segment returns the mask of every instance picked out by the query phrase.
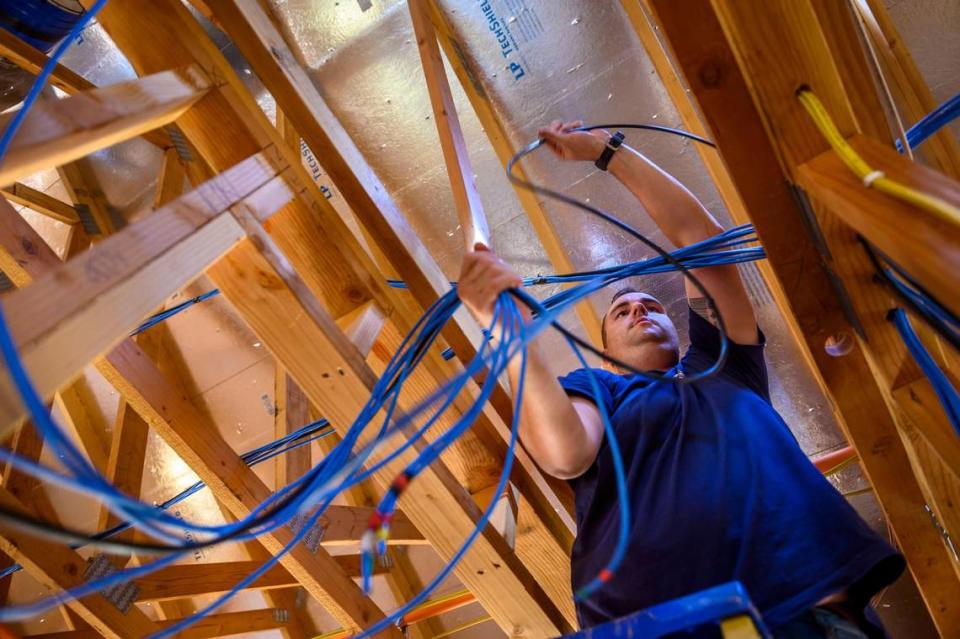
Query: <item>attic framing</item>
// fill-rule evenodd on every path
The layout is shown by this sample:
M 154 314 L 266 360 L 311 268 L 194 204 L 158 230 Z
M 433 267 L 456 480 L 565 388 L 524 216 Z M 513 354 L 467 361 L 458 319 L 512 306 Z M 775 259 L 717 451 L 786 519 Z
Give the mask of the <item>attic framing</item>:
M 86 235 L 72 206 L 46 202 L 47 214 L 74 225 L 72 248 L 65 262 L 0 198 L 0 268 L 19 289 L 3 296 L 3 308 L 33 381 L 46 399 L 63 404 L 95 466 L 134 493 L 140 484 L 122 460 L 143 454 L 147 429 L 158 433 L 211 488 L 221 506 L 235 518 L 246 515 L 271 492 L 188 399 L 156 339 L 127 337 L 142 319 L 202 272 L 209 276 L 277 360 L 285 409 L 305 419 L 312 406 L 342 434 L 360 410 L 385 363 L 371 346 L 392 348 L 448 286 L 438 266 L 310 80 L 275 20 L 258 0 L 207 0 L 202 7 L 233 40 L 278 103 L 278 123 L 273 126 L 187 7 L 178 0 L 112 0 L 97 18 L 140 76 L 120 85 L 98 88 L 62 66 L 52 82 L 70 96 L 37 104 L 0 171 L 4 198 L 46 205 L 16 182 L 39 168 L 67 165 L 121 140 L 143 136 L 166 151 L 155 210 L 120 230 L 103 221 L 99 237 Z M 960 565 L 923 508 L 928 505 L 947 529 L 960 535 L 960 442 L 885 316 L 894 299 L 877 281 L 858 237 L 882 248 L 955 312 L 960 230 L 858 185 L 843 169 L 793 97 L 799 85 L 810 85 L 838 119 L 843 135 L 887 173 L 960 205 L 960 151 L 948 136 L 936 138 L 931 171 L 892 152 L 890 130 L 851 11 L 833 0 L 622 0 L 622 5 L 689 130 L 715 140 L 718 150 L 698 149 L 734 220 L 754 224 L 770 258 L 761 271 L 862 462 L 941 636 L 960 636 Z M 520 496 L 517 515 L 531 525 L 512 546 L 490 525 L 454 572 L 507 636 L 554 638 L 577 627 L 569 587 L 569 552 L 576 531 L 568 487 L 544 475 L 520 449 L 511 479 Z M 507 450 L 511 409 L 509 392 L 501 385 L 470 435 L 416 481 L 402 500 L 404 543 L 428 543 L 445 562 L 474 527 L 493 483 L 470 476 L 469 454 L 498 469 Z M 514 153 L 504 125 L 490 101 L 471 84 L 469 62 L 456 55 L 458 33 L 435 0 L 409 0 L 455 201 L 468 239 L 488 236 L 439 51 L 442 47 L 502 163 Z M 354 582 L 355 562 L 331 556 L 322 546 L 314 553 L 300 546 L 252 587 L 270 593 L 270 609 L 212 617 L 190 636 L 221 636 L 225 628 L 279 628 L 292 638 L 317 634 L 283 588 L 302 586 L 349 634 L 383 618 L 384 612 Z M 198 586 L 189 566 L 170 568 L 143 581 L 143 600 L 167 602 L 205 592 L 219 592 L 265 553 L 276 553 L 294 534 L 284 528 L 251 544 L 251 561 L 221 567 Z M 905 50 L 891 45 L 895 34 L 879 0 L 864 0 L 857 5 L 894 84 L 918 117 L 934 105 Z M 71 550 L 0 529 L 0 549 L 52 590 L 77 584 L 84 560 Z M 158 627 L 134 607 L 125 616 L 96 594 L 68 604 L 77 628 L 62 637 L 140 637 Z M 74 380 L 92 363 L 123 397 L 112 442 L 98 441 L 86 422 Z M 459 315 L 442 333 L 458 360 L 446 361 L 435 348 L 408 383 L 422 396 L 473 357 L 481 338 L 477 326 Z M 0 378 L 0 430 L 16 434 L 12 444 L 38 458 L 41 450 L 9 379 Z M 298 148 L 301 138 L 318 158 L 363 231 L 358 237 L 305 171 Z M 557 272 L 573 270 L 560 240 L 534 195 L 517 193 Z M 34 73 L 44 62 L 43 55 L 0 29 L 0 53 Z M 370 505 L 370 486 L 349 495 L 350 505 L 330 515 L 344 529 Z M 16 482 L 4 477 L 0 500 L 7 507 L 43 514 L 43 504 L 25 502 Z M 391 570 L 393 591 L 408 598 L 417 588 L 415 576 L 398 561 Z M 957 353 L 926 329 L 924 335 L 956 380 Z M 194 152 L 190 163 L 179 159 L 163 126 L 175 125 Z M 795 199 L 802 188 L 827 249 L 819 248 Z M 599 320 L 584 303 L 577 312 L 591 338 L 599 338 Z M 847 339 L 853 348 L 840 358 L 826 354 L 826 340 Z M 284 484 L 303 473 L 310 461 L 299 458 L 282 469 Z M 382 493 L 394 476 L 386 469 L 373 476 L 373 488 Z M 473 383 L 452 408 L 457 415 L 479 391 Z M 399 293 L 385 284 L 386 277 L 404 279 L 410 291 Z M 276 423 L 278 434 L 295 423 L 283 415 Z M 914 232 L 905 234 L 897 222 L 907 217 Z M 181 616 L 174 605 L 165 606 L 165 617 Z

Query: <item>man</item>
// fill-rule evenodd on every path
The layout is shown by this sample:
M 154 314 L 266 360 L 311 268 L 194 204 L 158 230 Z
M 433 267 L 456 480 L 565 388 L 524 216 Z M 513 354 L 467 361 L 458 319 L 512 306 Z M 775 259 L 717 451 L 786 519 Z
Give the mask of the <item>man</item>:
M 904 568 L 904 560 L 868 527 L 803 454 L 787 426 L 770 404 L 763 350 L 764 339 L 735 266 L 717 266 L 695 271 L 722 315 L 731 344 L 727 363 L 718 375 L 688 386 L 648 380 L 610 366 L 593 370 L 624 457 L 631 510 L 630 544 L 622 565 L 601 590 L 577 606 L 581 626 L 590 627 L 656 604 L 731 580 L 742 582 L 777 637 L 883 637 L 883 629 L 867 620 L 869 598 L 897 578 Z M 575 491 L 578 532 L 572 555 L 573 588 L 587 584 L 604 567 L 617 540 L 618 510 L 612 460 L 586 368 L 556 380 L 535 342 L 529 349 L 520 427 L 521 441 L 545 472 L 570 481 Z M 685 247 L 721 232 L 721 226 L 686 188 L 642 155 L 603 132 L 573 132 L 580 123 L 555 122 L 538 133 L 560 159 L 595 162 L 629 188 L 673 245 Z M 603 319 L 604 352 L 636 369 L 678 376 L 703 370 L 715 361 L 721 338 L 702 294 L 686 280 L 691 347 L 681 359 L 676 328 L 660 302 L 646 292 L 630 289 L 618 291 Z M 490 325 L 496 295 L 521 283 L 518 275 L 481 244 L 465 258 L 457 291 L 480 325 Z M 520 362 L 514 360 L 508 372 L 515 389 Z

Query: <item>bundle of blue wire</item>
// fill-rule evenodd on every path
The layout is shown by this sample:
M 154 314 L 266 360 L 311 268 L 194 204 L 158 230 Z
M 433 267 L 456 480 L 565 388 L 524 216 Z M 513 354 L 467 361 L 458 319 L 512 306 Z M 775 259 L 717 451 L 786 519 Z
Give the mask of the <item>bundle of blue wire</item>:
M 960 351 L 960 320 L 948 310 L 896 264 L 887 258 L 877 257 L 875 250 L 872 255 L 882 277 L 898 295 L 902 299 L 919 315 L 956 348 Z M 883 264 L 879 263 L 882 258 Z
M 907 143 L 912 150 L 942 128 L 960 116 L 960 92 L 940 105 L 907 130 L 906 135 Z M 904 152 L 902 142 L 898 139 L 895 144 L 900 152 Z
M 527 284 L 580 282 L 540 303 L 520 289 L 499 296 L 493 325 L 486 330 L 502 335 L 493 346 L 487 337 L 474 358 L 457 374 L 411 410 L 397 412 L 401 389 L 408 375 L 424 357 L 460 304 L 453 288 L 432 305 L 404 341 L 371 392 L 371 396 L 352 425 L 328 455 L 295 482 L 281 488 L 236 523 L 207 525 L 183 521 L 117 490 L 95 470 L 50 417 L 22 365 L 0 309 L 0 348 L 11 376 L 47 446 L 61 459 L 66 472 L 60 473 L 7 451 L 0 451 L 0 458 L 38 478 L 97 498 L 122 520 L 166 544 L 147 547 L 144 554 L 164 554 L 161 558 L 92 581 L 34 604 L 0 610 L 0 621 L 26 618 L 71 598 L 78 598 L 132 580 L 172 563 L 195 548 L 231 540 L 240 541 L 268 533 L 306 516 L 290 542 L 276 555 L 210 605 L 153 636 L 172 636 L 214 609 L 262 575 L 306 535 L 339 492 L 363 480 L 409 452 L 403 473 L 413 481 L 474 422 L 511 358 L 521 356 L 521 371 L 525 370 L 525 352 L 530 340 L 551 326 L 561 331 L 583 365 L 587 364 L 579 346 L 591 348 L 562 327 L 557 318 L 578 301 L 617 280 L 643 274 L 680 270 L 702 289 L 688 269 L 760 259 L 761 249 L 735 247 L 753 240 L 749 227 L 738 227 L 699 244 L 669 254 L 608 213 L 565 199 L 612 223 L 652 247 L 659 256 L 642 262 L 583 273 L 528 278 Z M 55 51 L 21 108 L 0 139 L 1 160 L 20 123 L 64 51 L 107 1 L 99 0 Z M 476 400 L 448 430 L 415 453 L 410 449 L 419 443 L 468 382 L 483 370 L 488 371 Z M 362 636 L 371 636 L 397 620 L 426 597 L 448 575 L 485 526 L 495 503 L 490 503 L 459 550 L 420 594 L 376 625 L 365 630 Z M 623 465 L 608 415 L 602 414 L 609 447 L 615 463 L 620 509 L 620 534 L 605 571 L 613 573 L 626 549 L 629 514 Z M 316 423 L 304 431 L 252 452 L 244 459 L 253 465 L 322 436 Z M 103 540 L 61 530 L 62 535 L 96 543 L 98 548 L 127 553 L 146 547 L 124 542 L 106 546 L 104 539 L 120 530 L 103 531 Z M 513 420 L 507 454 L 497 490 L 501 492 L 509 476 L 517 435 L 517 410 Z M 217 293 L 212 291 L 153 317 L 137 330 L 144 330 Z M 726 339 L 719 358 L 711 369 L 676 383 L 687 383 L 717 372 L 726 354 Z M 528 324 L 522 323 L 518 301 L 532 308 L 536 317 Z M 386 514 L 395 508 L 396 496 L 388 492 L 379 508 Z M 201 489 L 199 483 L 166 503 L 167 508 Z M 576 593 L 585 598 L 603 583 L 599 577 Z M 197 533 L 203 541 L 184 543 L 182 531 Z M 408 435 L 393 451 L 387 448 L 398 432 Z M 523 374 L 515 396 L 518 406 L 522 399 Z M 410 434 L 415 419 L 427 415 L 422 425 Z M 26 525 L 25 521 L 6 518 L 7 524 Z M 374 434 L 367 430 L 377 420 L 381 423 Z M 516 160 L 537 146 L 531 145 Z
M 247 465 L 251 467 L 273 458 L 308 445 L 335 432 L 326 419 L 321 418 L 285 436 L 241 455 L 241 459 Z M 175 496 L 170 498 L 155 507 L 166 510 L 184 501 L 207 486 L 204 482 L 198 481 Z M 93 539 L 107 539 L 128 529 L 133 525 L 129 522 L 121 522 L 110 528 L 93 535 Z M 0 579 L 22 570 L 22 566 L 15 563 L 0 572 Z
M 342 483 L 340 489 L 363 480 L 406 451 L 423 436 L 472 376 L 486 367 L 491 372 L 477 402 L 447 434 L 430 445 L 409 470 L 416 473 L 423 469 L 471 424 L 494 388 L 492 384 L 505 365 L 504 350 L 491 352 L 485 343 L 475 360 L 469 364 L 461 374 L 441 388 L 421 406 L 411 411 L 391 429 L 388 427 L 404 378 L 420 360 L 459 305 L 455 292 L 451 290 L 436 302 L 418 324 L 414 337 L 408 336 L 380 380 L 363 412 L 339 446 L 299 482 L 287 487 L 273 496 L 274 501 L 298 487 L 312 482 L 315 497 L 313 503 L 325 498 L 327 503 L 339 490 L 331 486 L 336 469 L 350 459 L 350 451 L 363 428 L 370 420 L 378 406 L 388 406 L 387 415 L 375 440 L 398 430 L 433 403 L 441 403 L 431 417 L 395 451 L 367 470 L 349 477 L 343 472 L 338 478 Z M 589 277 L 580 275 L 574 277 L 583 281 L 580 285 L 551 297 L 542 304 L 537 304 L 527 296 L 527 301 L 536 308 L 537 316 L 521 341 L 507 342 L 502 348 L 521 349 L 533 336 L 555 322 L 558 315 L 587 295 L 617 279 L 669 270 L 670 266 L 661 256 L 644 261 L 597 271 Z M 673 256 L 691 267 L 699 267 L 762 258 L 762 250 L 754 248 L 744 249 L 731 248 L 755 240 L 749 227 L 737 227 L 699 244 L 675 252 Z M 32 606 L 0 612 L 0 619 L 12 619 L 30 616 L 59 603 L 64 597 L 82 596 L 84 592 L 94 592 L 143 575 L 171 563 L 178 555 L 136 568 L 126 570 L 86 585 L 81 589 Z M 265 450 L 252 451 L 250 459 L 284 452 L 284 441 L 269 445 L 269 453 Z M 370 450 L 359 452 L 352 460 L 351 471 L 356 471 L 369 456 Z M 220 604 L 261 574 L 259 572 L 237 585 L 236 590 L 225 595 L 209 609 Z M 282 521 L 288 521 L 302 509 L 275 516 Z M 216 532 L 215 527 L 194 526 L 195 532 Z M 553 281 L 554 276 L 537 277 L 531 284 Z M 189 526 L 186 522 L 175 520 L 172 525 Z M 456 563 L 451 561 L 445 570 L 447 575 Z M 621 513 L 623 522 L 629 521 L 629 513 Z M 321 514 L 322 508 L 313 515 L 312 521 Z M 509 305 L 514 303 L 508 298 L 503 304 Z M 624 507 L 628 500 L 620 499 Z M 402 616 L 402 608 L 396 616 Z M 589 591 L 580 594 L 585 597 Z
M 931 384 L 948 418 L 956 433 L 960 436 L 960 395 L 923 345 L 913 328 L 905 311 L 899 308 L 890 311 L 889 318 L 894 324 L 909 352 Z

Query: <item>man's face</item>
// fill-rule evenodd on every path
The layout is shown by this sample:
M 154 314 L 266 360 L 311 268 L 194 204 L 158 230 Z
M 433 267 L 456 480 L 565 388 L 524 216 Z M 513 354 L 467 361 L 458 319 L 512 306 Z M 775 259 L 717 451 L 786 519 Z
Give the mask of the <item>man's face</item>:
M 662 305 L 655 297 L 643 292 L 631 292 L 622 295 L 612 302 L 604 318 L 606 334 L 606 353 L 636 368 L 645 369 L 657 369 L 663 367 L 665 362 L 670 361 L 666 366 L 673 366 L 679 353 L 679 340 L 675 326 Z

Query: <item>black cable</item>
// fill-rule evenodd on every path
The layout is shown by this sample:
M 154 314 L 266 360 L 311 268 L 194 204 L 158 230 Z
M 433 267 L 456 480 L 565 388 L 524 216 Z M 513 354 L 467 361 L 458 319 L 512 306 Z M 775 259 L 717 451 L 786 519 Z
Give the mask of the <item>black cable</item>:
M 689 279 L 703 296 L 714 313 L 721 338 L 721 346 L 715 363 L 703 374 L 679 377 L 639 370 L 595 348 L 556 322 L 551 322 L 560 332 L 591 352 L 609 363 L 647 379 L 669 381 L 673 383 L 684 384 L 701 381 L 718 373 L 725 363 L 728 354 L 729 342 L 723 317 L 712 295 L 693 273 L 667 251 L 625 222 L 607 212 L 559 192 L 533 183 L 516 176 L 512 170 L 518 162 L 544 144 L 544 140 L 539 139 L 522 149 L 509 160 L 506 169 L 508 179 L 514 184 L 534 193 L 540 194 L 581 209 L 611 224 L 635 238 L 653 250 L 663 259 L 675 267 L 685 278 Z M 639 124 L 600 124 L 571 129 L 570 132 L 587 131 L 602 129 L 631 129 L 650 130 L 675 135 L 695 141 L 715 148 L 715 144 L 704 138 L 682 130 L 657 125 Z

